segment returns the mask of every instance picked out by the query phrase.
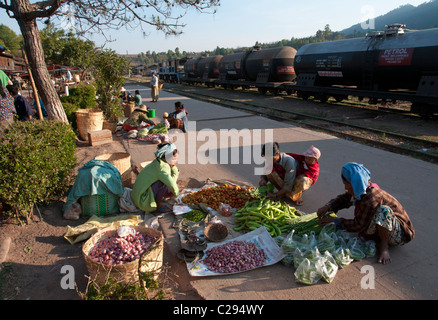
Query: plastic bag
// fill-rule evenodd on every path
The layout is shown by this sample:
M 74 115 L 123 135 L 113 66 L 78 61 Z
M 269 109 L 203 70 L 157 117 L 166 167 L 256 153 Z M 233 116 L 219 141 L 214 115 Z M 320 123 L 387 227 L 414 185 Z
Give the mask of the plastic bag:
M 79 219 L 82 212 L 82 208 L 80 204 L 76 201 L 75 200 L 69 208 L 65 211 L 63 215 L 64 219 L 69 220 L 77 220 Z
M 317 246 L 318 250 L 321 252 L 329 251 L 330 253 L 335 251 L 336 250 L 335 241 L 330 235 L 324 232 L 320 234 L 318 239 Z
M 302 284 L 312 285 L 317 283 L 322 277 L 321 273 L 319 272 L 318 271 L 316 265 L 309 260 L 310 259 L 305 258 L 300 264 L 296 270 L 294 274 L 297 282 L 304 283 Z
M 338 248 L 337 248 L 333 256 L 339 268 L 343 268 L 348 265 L 355 260 L 351 258 L 350 255 L 349 249 L 348 249 L 340 247 Z
M 282 243 L 281 247 L 284 253 L 288 253 L 289 252 L 294 253 L 296 249 L 301 249 L 305 246 L 301 243 L 301 237 L 297 236 L 294 234 L 294 230 L 292 230 Z
M 374 241 L 373 240 L 369 240 L 364 243 L 364 252 L 367 258 L 368 257 L 374 257 L 376 254 L 376 245 Z
M 365 253 L 362 251 L 360 243 L 362 241 L 358 238 L 351 238 L 348 243 L 347 241 L 348 248 L 350 252 L 350 256 L 355 260 L 359 261 L 366 257 Z
M 219 206 L 218 211 L 220 215 L 227 217 L 231 216 L 234 212 L 234 210 L 230 205 L 221 203 Z
M 331 283 L 334 279 L 338 270 L 338 266 L 335 260 L 331 254 L 330 252 L 326 251 L 323 256 L 319 258 L 316 264 L 316 267 L 319 271 L 322 277 L 322 279 L 328 283 Z

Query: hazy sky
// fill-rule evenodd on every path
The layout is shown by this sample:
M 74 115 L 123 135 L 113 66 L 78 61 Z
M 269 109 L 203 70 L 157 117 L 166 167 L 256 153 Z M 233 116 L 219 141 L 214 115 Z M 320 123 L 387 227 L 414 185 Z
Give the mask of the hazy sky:
M 111 38 L 118 40 L 106 45 L 119 53 L 134 54 L 147 51 L 166 52 L 178 47 L 181 51 L 196 52 L 215 49 L 217 47 L 234 48 L 242 46 L 251 46 L 257 42 L 264 43 L 274 42 L 284 39 L 307 37 L 315 34 L 318 29 L 323 29 L 328 23 L 332 31 L 339 31 L 352 25 L 384 14 L 402 5 L 409 4 L 417 6 L 429 0 L 340 0 L 309 0 L 305 1 L 287 0 L 221 0 L 221 4 L 217 9 L 216 14 L 202 14 L 192 10 L 180 21 L 186 24 L 182 36 L 165 38 L 164 34 L 151 28 L 149 37 L 144 38 L 141 32 L 128 32 L 124 29 L 111 32 Z M 5 24 L 18 33 L 20 32 L 16 21 L 8 17 L 3 9 L 0 9 L 0 24 Z M 99 45 L 103 44 L 102 37 L 91 37 L 94 42 Z M 394 23 L 403 23 L 403 21 L 394 21 Z

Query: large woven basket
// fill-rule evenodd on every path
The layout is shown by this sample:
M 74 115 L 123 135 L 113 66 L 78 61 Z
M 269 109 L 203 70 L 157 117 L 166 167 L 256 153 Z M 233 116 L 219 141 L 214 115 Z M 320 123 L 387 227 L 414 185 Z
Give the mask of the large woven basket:
M 108 154 L 98 155 L 95 159 L 109 162 L 116 167 L 119 171 L 121 175 L 122 181 L 123 186 L 130 188 L 132 187 L 132 178 L 131 157 L 129 153 L 112 153 Z
M 158 278 L 161 269 L 163 264 L 163 255 L 164 241 L 163 234 L 158 230 L 151 228 L 139 226 L 132 226 L 135 230 L 143 234 L 154 237 L 157 240 L 139 259 L 119 265 L 109 266 L 96 261 L 90 258 L 89 255 L 94 246 L 101 240 L 102 240 L 117 233 L 117 227 L 111 227 L 102 229 L 96 233 L 88 240 L 83 245 L 82 251 L 90 277 L 90 279 L 99 285 L 105 284 L 109 277 L 110 278 L 121 283 L 133 283 L 139 281 L 139 272 L 143 273 L 150 272 L 154 273 L 154 277 Z
M 129 117 L 134 110 L 135 108 L 135 103 L 132 101 L 131 101 L 125 105 L 124 110 L 124 115 L 125 117 Z
M 79 109 L 76 113 L 76 121 L 80 139 L 84 141 L 88 141 L 88 132 L 101 131 L 103 128 L 103 114 L 102 110 L 98 109 Z

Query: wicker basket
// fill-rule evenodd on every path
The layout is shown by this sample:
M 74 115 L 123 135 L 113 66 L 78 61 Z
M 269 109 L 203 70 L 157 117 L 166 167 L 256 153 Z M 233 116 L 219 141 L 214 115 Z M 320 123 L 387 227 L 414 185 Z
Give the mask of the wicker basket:
M 84 243 L 82 251 L 91 280 L 100 285 L 105 283 L 109 277 L 121 283 L 131 283 L 139 281 L 139 272 L 153 272 L 155 278 L 158 278 L 160 269 L 162 268 L 163 262 L 163 255 L 164 241 L 163 234 L 158 230 L 151 228 L 139 226 L 131 226 L 137 231 L 143 234 L 156 238 L 157 240 L 139 259 L 119 265 L 110 266 L 97 262 L 89 257 L 89 255 L 94 246 L 101 240 L 116 234 L 118 227 L 111 227 L 100 230 Z
M 117 168 L 120 172 L 123 186 L 130 188 L 132 187 L 132 178 L 131 157 L 129 153 L 113 153 L 109 154 L 97 155 L 95 159 L 109 162 Z
M 125 117 L 129 117 L 134 110 L 135 108 L 135 102 L 131 101 L 125 105 L 124 110 L 124 115 Z
M 216 242 L 220 242 L 224 240 L 228 235 L 228 227 L 225 225 L 221 223 L 213 223 L 211 224 L 210 224 L 205 228 L 204 233 L 206 237 L 209 241 Z
M 79 133 L 79 137 L 84 141 L 88 141 L 88 132 L 101 131 L 103 128 L 103 114 L 102 110 L 98 109 L 80 109 L 75 113 L 76 115 L 77 126 Z
M 104 121 L 103 122 L 103 129 L 107 129 L 111 131 L 113 133 L 115 133 L 117 130 L 117 124 L 116 122 Z

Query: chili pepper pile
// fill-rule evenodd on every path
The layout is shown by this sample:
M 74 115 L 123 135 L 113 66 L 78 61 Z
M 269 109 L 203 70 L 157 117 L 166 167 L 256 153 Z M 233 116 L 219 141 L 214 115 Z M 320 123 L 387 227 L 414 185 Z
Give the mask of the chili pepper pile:
M 255 199 L 251 194 L 252 187 L 247 188 L 234 185 L 224 184 L 224 185 L 203 189 L 189 194 L 182 198 L 183 202 L 188 205 L 197 205 L 200 203 L 205 203 L 214 210 L 218 210 L 221 204 L 227 204 L 234 208 L 240 209 L 244 206 L 247 201 L 251 201 Z
M 279 236 L 283 233 L 290 231 L 290 225 L 289 220 L 298 217 L 295 213 L 296 211 L 294 207 L 271 200 L 261 200 L 251 201 L 246 203 L 244 207 L 237 211 L 234 216 L 236 217 L 235 221 L 236 227 L 234 227 L 234 231 L 252 231 L 264 226 L 271 235 L 272 236 Z

